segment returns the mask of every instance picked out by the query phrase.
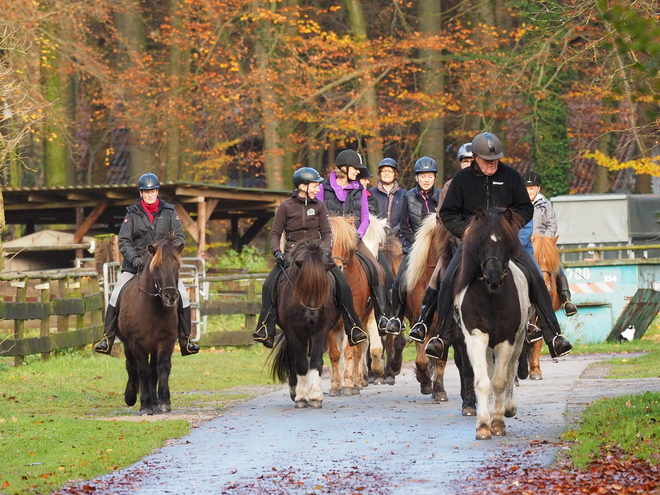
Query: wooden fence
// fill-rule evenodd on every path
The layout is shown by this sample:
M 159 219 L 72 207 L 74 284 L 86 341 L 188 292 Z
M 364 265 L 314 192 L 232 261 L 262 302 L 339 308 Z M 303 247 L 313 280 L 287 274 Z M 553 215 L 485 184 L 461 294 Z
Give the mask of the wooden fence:
M 103 333 L 102 315 L 103 299 L 99 289 L 98 275 L 95 271 L 81 270 L 69 270 L 58 272 L 48 272 L 24 274 L 0 275 L 0 320 L 13 320 L 13 334 L 0 337 L 0 356 L 14 356 L 17 365 L 23 360 L 23 356 L 41 353 L 43 358 L 47 359 L 52 351 L 62 348 L 84 346 L 89 343 L 100 340 Z M 33 321 L 39 322 L 35 327 L 28 324 Z

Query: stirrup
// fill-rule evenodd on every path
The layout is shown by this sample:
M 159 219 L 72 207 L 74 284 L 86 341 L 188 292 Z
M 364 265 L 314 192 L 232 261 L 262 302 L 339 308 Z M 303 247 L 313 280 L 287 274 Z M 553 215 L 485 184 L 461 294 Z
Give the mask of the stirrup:
M 400 334 L 403 328 L 402 321 L 396 316 L 389 320 L 387 325 L 385 329 L 385 334 L 396 335 Z
M 550 346 L 551 353 L 551 357 L 555 358 L 563 356 L 568 354 L 572 352 L 573 347 L 569 340 L 558 334 L 553 337 L 551 348 Z
M 252 334 L 254 340 L 259 342 L 263 342 L 267 340 L 268 340 L 268 335 L 267 326 L 266 322 L 262 322 L 261 326 Z
M 426 337 L 428 330 L 427 326 L 424 322 L 420 320 L 420 321 L 416 322 L 411 329 L 409 333 L 409 338 L 416 342 L 423 343 Z
M 104 354 L 108 354 L 111 352 L 112 346 L 108 337 L 104 335 L 103 335 L 102 339 L 97 343 L 96 343 L 94 347 L 94 351 L 100 353 Z
M 185 342 L 180 341 L 181 355 L 185 356 L 198 353 L 200 351 L 200 347 L 194 342 L 190 336 L 188 336 L 183 339 Z
M 540 328 L 536 325 L 529 321 L 527 324 L 526 336 L 526 340 L 528 344 L 532 344 L 542 339 L 543 338 L 543 334 Z
M 425 349 L 425 353 L 428 357 L 433 358 L 438 360 L 442 360 L 445 353 L 445 344 L 441 338 L 437 337 L 432 337 L 427 344 Z
M 347 336 L 350 346 L 354 346 L 362 342 L 366 341 L 368 337 L 362 328 L 358 327 L 357 325 L 353 325 L 349 332 Z
M 377 326 L 380 332 L 381 331 L 385 331 L 387 334 L 387 327 L 390 321 L 384 314 L 379 317 L 379 318 Z
M 563 308 L 566 316 L 569 317 L 575 315 L 578 311 L 577 307 L 572 301 L 568 300 L 567 300 L 563 303 Z

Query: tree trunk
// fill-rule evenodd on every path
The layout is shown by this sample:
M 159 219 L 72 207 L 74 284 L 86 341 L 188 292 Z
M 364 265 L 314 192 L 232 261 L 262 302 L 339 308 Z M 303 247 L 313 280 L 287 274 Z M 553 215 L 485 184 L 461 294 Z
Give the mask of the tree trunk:
M 443 182 L 444 174 L 444 117 L 440 115 L 432 119 L 420 122 L 420 141 L 419 152 L 420 156 L 428 156 L 434 159 L 438 166 L 438 178 Z M 422 89 L 432 100 L 436 100 L 444 96 L 444 70 L 440 52 L 432 49 L 420 49 L 420 58 L 425 62 L 425 69 L 422 75 Z M 441 17 L 442 11 L 440 2 L 436 0 L 420 0 L 418 8 L 419 30 L 424 37 L 439 36 L 442 28 Z
M 368 73 L 361 80 L 362 93 L 361 106 L 367 122 L 371 130 L 370 134 L 364 136 L 366 140 L 367 154 L 367 164 L 372 174 L 376 175 L 378 165 L 383 158 L 382 143 L 382 139 L 380 131 L 376 90 L 372 75 Z M 350 30 L 357 39 L 358 42 L 368 40 L 366 25 L 361 0 L 346 0 L 349 17 Z M 367 67 L 370 61 L 363 55 L 359 55 L 357 62 L 358 67 Z

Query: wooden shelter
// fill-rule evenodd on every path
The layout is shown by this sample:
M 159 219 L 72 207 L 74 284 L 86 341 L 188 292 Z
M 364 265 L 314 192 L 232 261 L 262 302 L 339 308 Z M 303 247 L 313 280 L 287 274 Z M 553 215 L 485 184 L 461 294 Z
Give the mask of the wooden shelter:
M 117 233 L 126 212 L 126 207 L 134 203 L 139 196 L 135 185 L 101 185 L 93 186 L 37 187 L 2 188 L 6 221 L 7 225 L 17 224 L 26 226 L 26 233 L 33 233 L 37 225 L 67 224 L 75 226 L 74 243 L 79 243 L 90 229 L 110 233 Z M 269 190 L 184 182 L 161 183 L 160 196 L 168 202 L 173 203 L 185 228 L 197 244 L 197 255 L 202 258 L 206 249 L 205 231 L 209 220 L 223 219 L 230 220 L 231 228 L 230 234 L 232 247 L 237 250 L 251 241 L 272 217 L 277 206 L 290 196 L 290 191 Z M 239 218 L 251 221 L 250 225 L 242 234 L 239 230 Z

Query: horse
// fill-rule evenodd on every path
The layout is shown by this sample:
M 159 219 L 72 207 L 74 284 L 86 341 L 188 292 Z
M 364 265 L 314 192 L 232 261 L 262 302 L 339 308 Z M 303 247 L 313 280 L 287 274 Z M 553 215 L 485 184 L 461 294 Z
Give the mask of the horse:
M 129 407 L 134 405 L 140 392 L 140 414 L 152 415 L 156 412 L 171 412 L 169 381 L 172 353 L 178 337 L 178 315 L 180 300 L 178 288 L 179 270 L 181 262 L 182 243 L 174 244 L 175 237 L 170 235 L 149 247 L 144 269 L 126 284 L 121 293 L 117 303 L 118 319 L 117 337 L 123 342 L 128 376 L 124 397 L 125 402 Z
M 519 255 L 521 248 L 517 235 L 521 224 L 519 215 L 509 209 L 493 208 L 484 212 L 479 209 L 471 220 L 463 238 L 462 264 L 458 270 L 453 290 L 453 296 L 455 315 L 465 340 L 465 348 L 474 372 L 474 386 L 477 399 L 476 436 L 478 440 L 507 435 L 504 417 L 514 417 L 518 409 L 513 394 L 517 362 L 524 343 L 527 323 L 533 311 L 529 298 L 528 282 L 522 271 L 511 259 Z
M 378 352 L 377 346 L 380 341 L 377 328 L 370 296 L 370 288 L 368 278 L 357 256 L 357 231 L 352 218 L 339 216 L 329 216 L 334 238 L 332 254 L 334 260 L 342 270 L 351 287 L 355 309 L 365 330 L 371 338 L 355 346 L 349 346 L 345 337 L 343 322 L 338 322 L 331 330 L 328 337 L 328 349 L 331 365 L 331 379 L 330 396 L 349 395 L 356 395 L 364 387 L 368 385 L 368 374 L 366 364 L 366 357 L 370 339 L 375 344 L 372 350 L 372 366 L 374 361 L 382 361 L 382 346 Z
M 560 258 L 558 249 L 556 245 L 559 236 L 550 237 L 535 233 L 532 237 L 532 243 L 535 257 L 541 269 L 545 283 L 550 295 L 552 306 L 555 311 L 562 307 L 557 282 L 558 275 L 560 270 Z M 540 357 L 543 341 L 539 340 L 531 346 L 529 357 L 529 376 L 530 380 L 542 380 L 542 373 L 540 367 Z
M 335 290 L 327 272 L 336 265 L 327 258 L 320 240 L 316 239 L 299 243 L 293 251 L 290 264 L 278 281 L 277 316 L 277 323 L 283 331 L 278 334 L 271 356 L 272 360 L 271 372 L 274 379 L 289 383 L 289 391 L 296 408 L 321 408 L 323 399 L 321 380 L 324 352 L 330 329 L 336 324 L 341 316 L 335 298 Z

